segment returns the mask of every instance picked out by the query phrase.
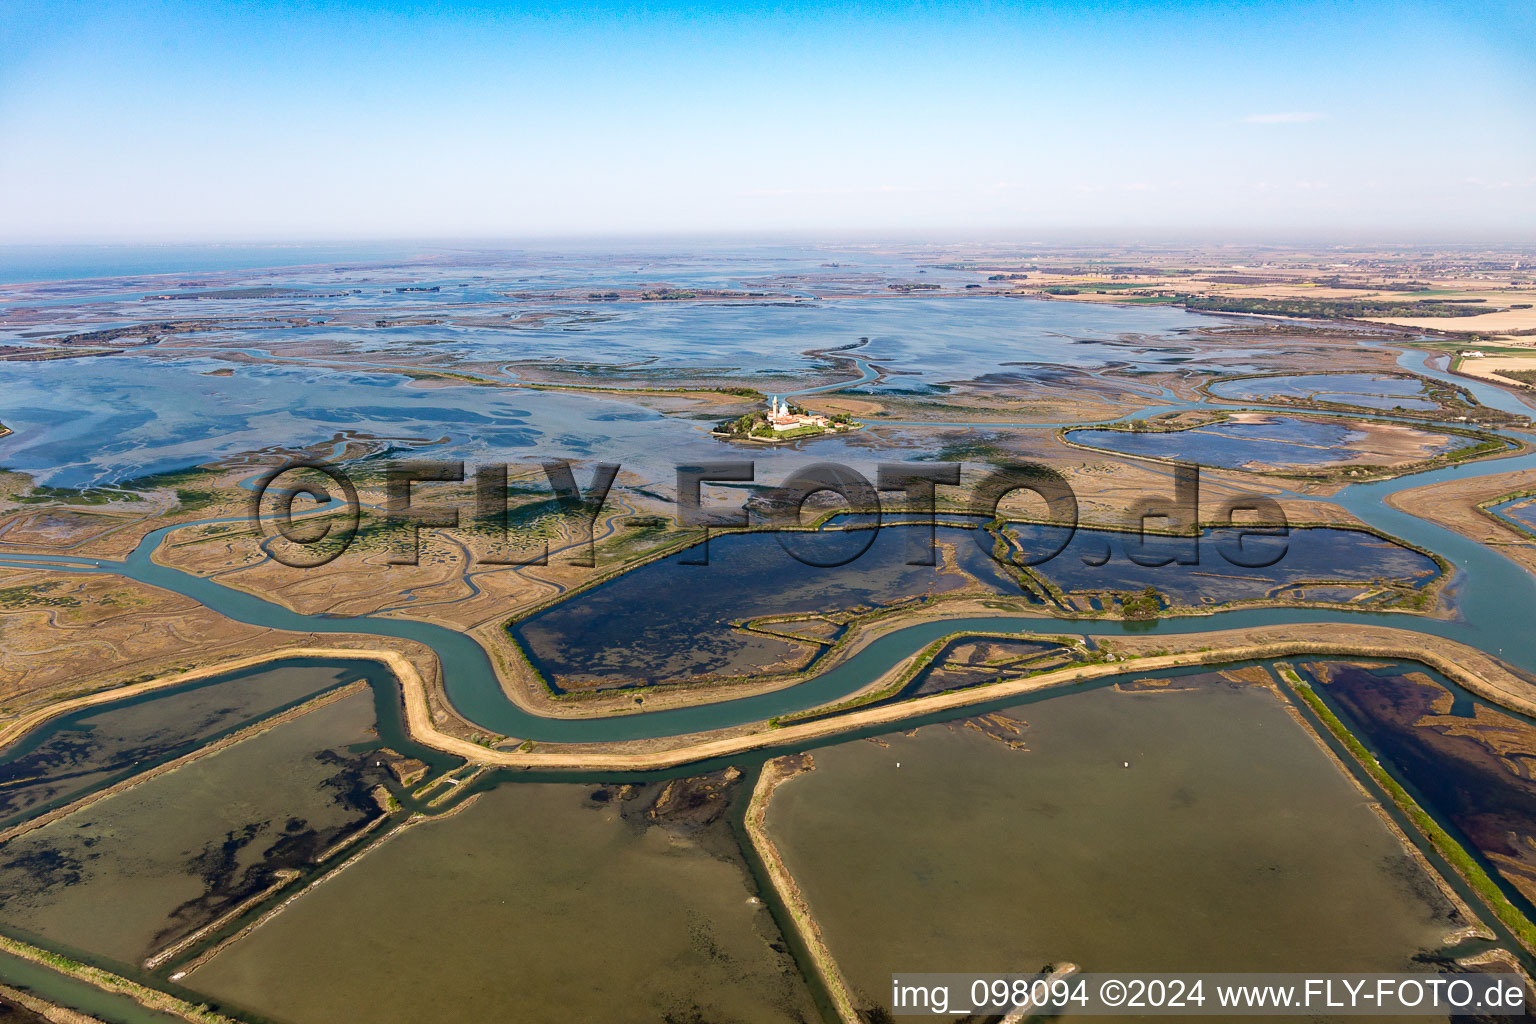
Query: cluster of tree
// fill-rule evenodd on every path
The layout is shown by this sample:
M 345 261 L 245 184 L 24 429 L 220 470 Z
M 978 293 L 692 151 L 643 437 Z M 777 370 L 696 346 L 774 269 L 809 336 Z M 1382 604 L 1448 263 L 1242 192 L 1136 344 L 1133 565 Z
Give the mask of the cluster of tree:
M 1062 276 L 1076 277 L 1109 275 L 1120 277 L 1151 277 L 1192 276 L 1198 273 L 1191 268 L 1165 267 L 1157 267 L 1099 263 L 1090 261 L 1082 264 L 1053 266 L 1044 264 L 1032 266 L 1032 272 Z
M 1296 281 L 1263 276 L 1236 274 L 1211 274 L 1202 279 L 1214 283 L 1245 285 L 1259 285 L 1275 283 L 1301 283 Z
M 1391 282 L 1362 279 L 1344 279 L 1337 275 L 1313 277 L 1310 282 L 1316 286 L 1341 289 L 1370 290 L 1380 290 L 1406 292 L 1420 291 L 1430 287 L 1429 283 L 1416 281 Z
M 1468 316 L 1469 311 L 1465 304 L 1438 300 L 1421 300 L 1413 302 L 1395 302 L 1367 299 L 1353 300 L 1303 299 L 1298 298 L 1270 299 L 1222 296 L 1184 297 L 1184 305 L 1190 309 L 1220 312 L 1257 313 L 1310 318 L 1450 317 Z
M 1147 619 L 1156 618 L 1163 608 L 1162 596 L 1154 587 L 1149 585 L 1138 593 L 1121 592 L 1116 595 L 1121 607 L 1122 615 L 1128 619 Z
M 767 413 L 761 410 L 756 410 L 739 417 L 721 422 L 714 429 L 714 434 L 732 437 L 763 437 L 788 436 L 777 431 L 769 424 Z M 854 421 L 848 413 L 836 413 L 826 417 L 834 427 L 845 427 L 854 425 Z M 809 415 L 808 410 L 803 406 L 786 401 L 786 407 L 791 414 L 800 415 Z M 810 432 L 816 428 L 799 428 Z
M 716 434 L 739 437 L 748 436 L 761 436 L 772 433 L 772 429 L 767 422 L 767 414 L 759 410 L 744 415 L 737 418 L 723 421 L 713 430 Z

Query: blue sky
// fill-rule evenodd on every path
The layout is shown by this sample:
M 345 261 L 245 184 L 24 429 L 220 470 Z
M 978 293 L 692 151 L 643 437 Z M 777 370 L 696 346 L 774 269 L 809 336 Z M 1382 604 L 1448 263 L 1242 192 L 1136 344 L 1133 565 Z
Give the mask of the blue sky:
M 9 1 L 0 8 L 0 241 L 603 236 L 694 233 L 1015 238 L 1176 234 L 1192 237 L 1520 238 L 1536 233 L 1536 3 L 1297 2 L 848 5 L 687 4 L 127 3 Z

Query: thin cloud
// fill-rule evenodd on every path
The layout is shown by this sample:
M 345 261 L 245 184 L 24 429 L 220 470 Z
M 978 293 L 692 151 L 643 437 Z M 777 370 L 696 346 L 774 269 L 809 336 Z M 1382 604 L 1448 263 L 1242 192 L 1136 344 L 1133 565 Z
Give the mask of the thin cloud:
M 1255 124 L 1287 124 L 1311 122 L 1323 119 L 1328 115 L 1318 112 L 1279 112 L 1271 113 L 1252 114 L 1242 119 L 1244 123 Z
M 931 192 L 935 189 L 916 186 L 890 184 L 855 187 L 781 188 L 757 188 L 749 190 L 744 194 L 756 196 L 850 196 L 880 194 L 899 194 Z

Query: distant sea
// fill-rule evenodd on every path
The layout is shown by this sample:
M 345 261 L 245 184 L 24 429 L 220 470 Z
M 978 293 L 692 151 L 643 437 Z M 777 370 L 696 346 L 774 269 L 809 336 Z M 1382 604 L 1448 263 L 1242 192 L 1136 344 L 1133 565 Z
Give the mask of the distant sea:
M 452 246 L 418 243 L 272 244 L 68 245 L 0 245 L 0 284 L 8 284 L 146 275 L 211 273 L 295 266 L 308 264 L 395 261 L 450 251 Z

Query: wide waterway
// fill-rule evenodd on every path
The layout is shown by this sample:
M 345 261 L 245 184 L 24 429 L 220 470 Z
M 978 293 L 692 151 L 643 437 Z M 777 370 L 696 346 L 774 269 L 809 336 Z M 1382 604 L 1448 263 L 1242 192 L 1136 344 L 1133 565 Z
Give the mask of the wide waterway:
M 169 533 L 189 523 L 153 530 L 124 561 L 51 555 L 0 554 L 0 566 L 114 573 L 186 596 L 236 621 L 293 632 L 365 634 L 410 639 L 431 647 L 441 661 L 447 695 L 458 712 L 477 726 L 507 736 L 550 742 L 609 742 L 689 734 L 763 721 L 776 715 L 817 707 L 852 693 L 928 642 L 953 632 L 1060 632 L 1112 637 L 1130 633 L 1177 634 L 1295 624 L 1298 634 L 1327 638 L 1330 623 L 1358 623 L 1410 629 L 1479 647 L 1526 671 L 1536 673 L 1536 634 L 1528 629 L 1523 612 L 1536 606 L 1536 578 L 1495 552 L 1453 532 L 1386 505 L 1386 498 L 1395 492 L 1450 479 L 1499 475 L 1536 467 L 1536 452 L 1520 456 L 1450 467 L 1406 477 L 1348 486 L 1332 500 L 1367 524 L 1445 557 L 1453 567 L 1458 618 L 1447 620 L 1401 614 L 1308 609 L 1242 609 L 1142 623 L 1020 615 L 976 617 L 921 622 L 880 637 L 836 667 L 804 683 L 773 692 L 679 708 L 594 719 L 551 719 L 520 708 L 506 698 L 485 650 L 473 639 L 455 630 L 423 622 L 379 618 L 305 615 L 211 580 L 156 563 L 151 556 Z M 1458 378 L 1485 405 L 1524 415 L 1530 412 L 1515 396 L 1492 385 Z M 1426 353 L 1408 352 L 1399 361 L 1405 368 L 1450 381 L 1449 376 L 1428 366 Z

